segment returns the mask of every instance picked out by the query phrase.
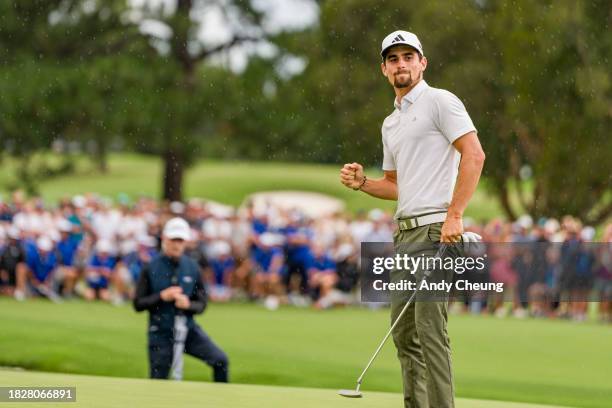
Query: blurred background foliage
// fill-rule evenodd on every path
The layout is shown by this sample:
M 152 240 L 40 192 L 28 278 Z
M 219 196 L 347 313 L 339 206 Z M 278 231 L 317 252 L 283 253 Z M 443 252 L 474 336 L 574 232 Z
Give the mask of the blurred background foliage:
M 0 153 L 17 161 L 18 183 L 35 193 L 42 178 L 74 171 L 74 154 L 86 154 L 103 174 L 108 171 L 110 151 L 131 151 L 159 157 L 162 166 L 159 194 L 166 199 L 182 199 L 185 171 L 201 159 L 246 160 L 340 164 L 356 160 L 373 169 L 381 165 L 380 125 L 392 110 L 393 92 L 380 73 L 379 41 L 392 30 L 405 29 L 419 34 L 428 60 L 426 79 L 431 86 L 448 89 L 462 98 L 476 125 L 487 156 L 484 184 L 509 219 L 527 212 L 535 217 L 574 214 L 589 223 L 599 224 L 612 214 L 612 137 L 612 80 L 610 71 L 612 2 L 604 0 L 506 0 L 445 0 L 430 2 L 399 0 L 317 0 L 318 19 L 311 24 L 287 29 L 270 25 L 262 0 L 176 0 L 160 1 L 32 0 L 0 2 Z M 48 165 L 32 164 L 34 154 L 55 149 L 62 158 Z M 238 67 L 231 60 L 238 52 L 246 62 Z M 219 17 L 216 27 L 206 15 L 213 10 Z M 223 28 L 224 36 L 215 36 L 215 27 Z

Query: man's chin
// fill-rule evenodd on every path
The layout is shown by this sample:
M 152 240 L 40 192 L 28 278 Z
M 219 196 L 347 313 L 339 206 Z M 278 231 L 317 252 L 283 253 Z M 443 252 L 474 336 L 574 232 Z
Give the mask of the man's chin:
M 394 87 L 397 88 L 406 88 L 412 85 L 412 81 L 406 81 L 398 82 L 400 81 L 395 81 L 394 83 Z

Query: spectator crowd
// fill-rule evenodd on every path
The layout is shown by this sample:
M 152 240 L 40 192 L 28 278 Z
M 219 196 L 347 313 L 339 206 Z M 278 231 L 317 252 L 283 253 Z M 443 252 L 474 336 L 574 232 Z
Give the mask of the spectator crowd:
M 119 196 L 116 203 L 94 194 L 79 195 L 60 200 L 57 206 L 49 207 L 39 198 L 27 199 L 17 191 L 8 202 L 0 200 L 0 293 L 21 300 L 36 296 L 43 296 L 55 302 L 77 297 L 92 301 L 97 299 L 119 304 L 131 299 L 141 270 L 159 251 L 163 225 L 170 217 L 181 216 L 191 225 L 192 237 L 188 244 L 188 254 L 200 265 L 211 301 L 247 300 L 260 302 L 269 309 L 276 309 L 281 303 L 326 308 L 359 302 L 359 256 L 361 242 L 392 242 L 395 225 L 392 214 L 379 210 L 351 214 L 339 213 L 310 218 L 298 210 L 271 205 L 244 207 L 237 211 L 198 199 L 181 202 L 162 203 L 150 198 L 140 198 L 133 203 L 125 196 Z M 481 234 L 485 243 L 519 243 L 523 250 L 517 251 L 498 244 L 487 266 L 487 279 L 503 283 L 515 294 L 512 300 L 476 294 L 454 301 L 454 311 L 491 312 L 500 317 L 510 313 L 517 317 L 536 316 L 557 316 L 583 320 L 588 310 L 587 296 L 594 293 L 598 296 L 599 317 L 609 322 L 612 291 L 612 262 L 609 245 L 600 245 L 596 256 L 585 250 L 585 243 L 595 240 L 595 230 L 569 215 L 560 220 L 542 219 L 535 222 L 527 215 L 512 223 L 496 219 L 482 225 L 466 218 L 465 229 Z M 532 262 L 539 258 L 542 265 L 540 274 L 525 274 L 521 262 Z M 563 267 L 569 258 L 580 275 L 576 278 L 564 279 Z M 612 223 L 604 227 L 600 242 L 612 243 Z M 581 301 L 564 301 L 562 293 L 568 293 Z

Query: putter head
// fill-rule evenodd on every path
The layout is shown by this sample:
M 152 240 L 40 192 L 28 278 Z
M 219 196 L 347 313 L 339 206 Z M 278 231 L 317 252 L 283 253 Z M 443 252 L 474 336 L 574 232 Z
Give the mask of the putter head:
M 461 237 L 461 241 L 463 249 L 466 253 L 473 254 L 483 254 L 486 250 L 486 245 L 482 241 L 482 237 L 478 234 L 471 232 L 464 232 Z
M 360 398 L 363 396 L 361 392 L 356 390 L 348 390 L 344 389 L 338 391 L 338 394 L 344 397 L 351 398 Z

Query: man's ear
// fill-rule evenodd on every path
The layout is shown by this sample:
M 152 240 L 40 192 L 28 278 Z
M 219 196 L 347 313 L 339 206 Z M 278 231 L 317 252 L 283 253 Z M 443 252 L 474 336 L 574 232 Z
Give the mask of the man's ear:
M 384 62 L 384 60 L 381 64 L 381 69 L 382 73 L 385 77 L 387 76 L 386 73 L 386 66 Z
M 423 65 L 423 71 L 425 71 L 427 67 L 427 58 L 423 56 L 421 60 L 421 62 Z

